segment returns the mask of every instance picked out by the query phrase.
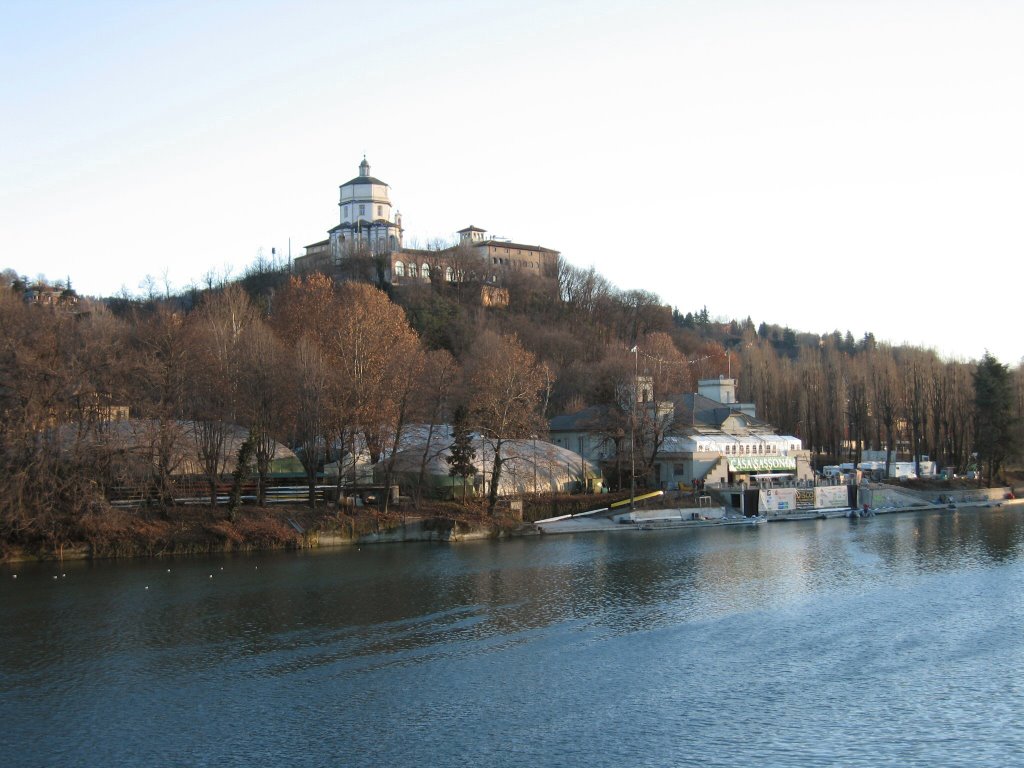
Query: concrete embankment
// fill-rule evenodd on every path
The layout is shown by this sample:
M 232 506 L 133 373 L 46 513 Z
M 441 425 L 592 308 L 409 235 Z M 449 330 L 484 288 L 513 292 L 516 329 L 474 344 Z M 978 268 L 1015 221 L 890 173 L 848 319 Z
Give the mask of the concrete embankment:
M 859 492 L 860 510 L 866 506 L 870 514 L 879 515 L 906 512 L 935 510 L 944 511 L 960 509 L 987 508 L 1021 504 L 1024 500 L 1013 498 L 1017 495 L 1011 487 L 939 492 L 897 488 L 885 485 L 863 487 Z M 798 510 L 769 516 L 769 522 L 793 521 L 850 516 L 851 509 L 838 507 L 830 509 Z
M 729 516 L 724 506 L 710 509 L 675 509 L 637 510 L 631 513 L 613 516 L 577 517 L 549 522 L 538 523 L 537 527 L 542 534 L 559 534 L 622 531 L 656 528 L 695 528 L 735 524 L 743 519 Z M 1024 499 L 1010 499 L 1010 495 L 1016 495 L 1010 488 L 974 489 L 942 493 L 917 491 L 883 485 L 862 488 L 862 506 L 866 503 L 871 514 L 879 515 L 906 512 L 997 507 L 1024 504 Z M 767 522 L 783 522 L 848 517 L 852 511 L 848 506 L 767 513 Z M 696 513 L 700 514 L 700 519 L 692 519 Z
M 495 524 L 489 521 L 479 522 L 470 522 L 439 518 L 408 519 L 400 525 L 377 531 L 365 533 L 354 538 L 334 535 L 327 533 L 318 534 L 315 546 L 342 546 L 354 544 L 398 543 L 405 542 L 459 542 L 506 538 L 512 535 L 523 535 L 536 532 L 532 526 L 508 527 Z
M 723 507 L 696 509 L 690 508 L 672 508 L 637 510 L 612 516 L 580 516 L 549 522 L 536 523 L 536 527 L 542 534 L 557 534 L 637 530 L 639 528 L 696 528 L 736 523 L 736 519 L 725 517 L 727 510 Z

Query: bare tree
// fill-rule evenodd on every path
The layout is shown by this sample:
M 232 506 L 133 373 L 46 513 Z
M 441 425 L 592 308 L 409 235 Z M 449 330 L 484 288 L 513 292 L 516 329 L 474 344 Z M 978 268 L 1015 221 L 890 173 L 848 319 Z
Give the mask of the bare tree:
M 533 354 L 523 348 L 515 337 L 486 333 L 479 341 L 474 357 L 469 363 L 469 376 L 470 411 L 483 440 L 489 444 L 493 453 L 488 501 L 488 511 L 494 514 L 504 458 L 503 447 L 507 440 L 529 437 L 544 427 L 540 411 L 542 393 L 546 383 L 543 365 L 537 362 Z
M 188 379 L 191 411 L 193 419 L 192 435 L 207 479 L 211 506 L 217 505 L 218 483 L 226 468 L 225 448 L 228 434 L 238 415 L 238 386 L 243 357 L 242 340 L 244 332 L 257 318 L 257 313 L 248 296 L 239 286 L 232 285 L 217 293 L 208 294 L 199 310 L 191 319 L 190 349 L 191 353 L 191 374 Z
M 183 454 L 181 443 L 183 436 L 178 424 L 184 407 L 188 361 L 188 343 L 183 316 L 164 307 L 159 307 L 152 315 L 134 325 L 133 343 L 136 351 L 130 373 L 130 383 L 137 412 L 144 418 L 151 420 L 151 427 L 143 431 L 150 459 L 152 490 L 164 515 L 173 502 L 174 490 L 172 478 L 180 465 Z
M 256 503 L 261 506 L 265 504 L 271 464 L 274 458 L 277 444 L 275 435 L 287 432 L 292 402 L 287 395 L 285 353 L 280 342 L 262 321 L 258 320 L 247 328 L 243 338 L 243 365 L 241 373 L 240 412 L 242 424 L 247 425 L 258 477 Z
M 310 336 L 301 336 L 295 345 L 292 366 L 291 387 L 287 391 L 293 405 L 292 414 L 294 420 L 291 432 L 294 444 L 298 446 L 300 459 L 306 472 L 309 507 L 315 507 L 318 475 L 326 455 L 326 423 L 329 406 L 330 387 L 327 363 L 320 348 Z
M 873 400 L 877 413 L 878 424 L 885 430 L 885 439 L 884 443 L 886 452 L 885 475 L 889 476 L 891 459 L 897 448 L 896 441 L 896 426 L 900 413 L 901 402 L 895 363 L 890 349 L 886 347 L 879 347 L 870 359 L 873 393 Z
M 403 365 L 419 366 L 419 343 L 401 308 L 391 303 L 384 293 L 366 284 L 347 283 L 339 291 L 339 308 L 325 340 L 325 352 L 336 374 L 329 419 L 332 435 L 342 447 L 348 445 L 352 467 L 352 481 L 356 483 L 357 437 L 362 437 L 372 463 L 379 461 L 389 443 L 396 444 L 404 425 L 412 379 Z M 342 478 L 339 470 L 339 491 Z
M 435 447 L 435 436 L 442 425 L 447 423 L 451 395 L 460 374 L 460 370 L 453 356 L 446 349 L 428 352 L 424 361 L 423 374 L 418 380 L 419 386 L 414 392 L 414 412 L 427 427 L 425 438 L 421 454 L 414 498 L 414 502 L 418 508 L 421 498 L 428 464 L 447 447 L 447 440 Z
M 315 273 L 301 278 L 293 277 L 288 284 L 275 298 L 269 323 L 285 345 L 292 345 L 294 374 L 285 390 L 289 394 L 292 443 L 297 446 L 306 474 L 310 507 L 315 506 L 317 480 L 331 444 L 331 417 L 337 406 L 335 397 L 339 372 L 328 351 L 341 305 L 333 281 L 324 274 Z M 339 488 L 341 483 L 339 462 Z

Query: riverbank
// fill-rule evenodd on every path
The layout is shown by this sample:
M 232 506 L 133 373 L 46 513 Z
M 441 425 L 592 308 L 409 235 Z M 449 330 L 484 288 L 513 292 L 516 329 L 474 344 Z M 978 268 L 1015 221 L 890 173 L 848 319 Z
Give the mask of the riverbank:
M 0 543 L 0 562 L 155 557 L 314 548 L 419 541 L 451 542 L 506 537 L 517 531 L 518 522 L 501 517 L 491 517 L 475 509 L 428 508 L 420 512 L 383 512 L 365 509 L 350 515 L 333 507 L 277 506 L 271 508 L 241 507 L 230 520 L 222 509 L 212 512 L 208 506 L 174 507 L 165 511 L 113 509 L 89 514 L 54 527 L 45 535 Z
M 855 509 L 845 506 L 765 512 L 753 517 L 743 517 L 738 511 L 724 507 L 696 509 L 667 506 L 663 508 L 640 510 L 616 515 L 596 516 L 582 516 L 539 522 L 535 525 L 541 534 L 562 534 L 664 529 L 689 529 L 722 526 L 753 525 L 764 522 L 785 522 L 862 516 L 863 509 Z M 1009 487 L 988 489 L 971 488 L 935 494 L 930 490 L 908 489 L 878 484 L 865 487 L 867 516 L 935 510 L 945 512 L 960 509 L 980 509 L 1024 504 L 1020 490 Z
M 231 517 L 226 508 L 203 505 L 184 505 L 165 508 L 102 508 L 77 517 L 52 512 L 23 520 L 19 526 L 6 527 L 0 537 L 0 562 L 75 559 L 93 559 L 195 555 L 248 551 L 321 548 L 381 543 L 418 542 L 456 542 L 538 534 L 531 521 L 555 515 L 576 514 L 629 497 L 621 493 L 600 495 L 542 494 L 522 499 L 522 511 L 500 501 L 495 515 L 488 514 L 485 500 L 472 499 L 462 502 L 423 500 L 417 505 L 404 499 L 386 512 L 373 507 L 342 507 L 320 503 L 314 510 L 302 503 L 264 507 L 241 505 Z
M 547 534 L 583 533 L 662 528 L 698 528 L 751 523 L 723 508 L 700 510 L 690 507 L 637 510 L 627 516 L 601 517 L 579 516 L 536 525 L 507 516 L 490 517 L 482 507 L 436 503 L 423 505 L 420 510 L 377 511 L 369 509 L 342 511 L 335 507 L 277 506 L 271 508 L 241 507 L 230 520 L 224 510 L 200 506 L 175 507 L 165 511 L 112 509 L 85 515 L 73 522 L 65 520 L 31 539 L 0 542 L 0 562 L 157 557 L 316 548 L 408 542 L 459 542 Z M 1021 496 L 1020 489 L 967 489 L 925 499 L 929 492 L 881 487 L 876 504 L 868 506 L 872 514 L 1024 505 L 1024 499 L 1006 499 L 1007 495 Z M 850 509 L 836 508 L 786 512 L 753 519 L 757 523 L 848 516 Z M 582 512 L 594 499 L 575 495 L 559 502 L 548 499 L 529 512 Z

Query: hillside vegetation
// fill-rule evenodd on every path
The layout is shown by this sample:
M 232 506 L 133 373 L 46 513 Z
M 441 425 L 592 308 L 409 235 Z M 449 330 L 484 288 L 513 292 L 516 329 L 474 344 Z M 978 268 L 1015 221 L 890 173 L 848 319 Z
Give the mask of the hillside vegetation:
M 56 304 L 26 302 L 27 281 L 6 270 L 0 289 L 0 530 L 3 541 L 64 541 L 125 487 L 160 506 L 170 505 L 176 448 L 159 425 L 187 419 L 197 425 L 194 449 L 203 460 L 211 505 L 227 483 L 222 452 L 229 423 L 249 430 L 235 485 L 249 475 L 265 481 L 274 441 L 293 447 L 304 463 L 310 487 L 326 461 L 344 460 L 358 441 L 375 461 L 389 454 L 408 424 L 449 424 L 457 407 L 466 410 L 467 426 L 494 443 L 544 433 L 548 418 L 596 404 L 612 404 L 636 371 L 653 379 L 656 399 L 695 390 L 697 380 L 730 374 L 738 379 L 740 400 L 755 403 L 759 417 L 802 439 L 820 463 L 857 460 L 862 449 L 890 447 L 907 456 L 927 455 L 944 467 L 982 469 L 988 483 L 1016 459 L 1024 397 L 1024 376 L 990 357 L 974 362 L 941 359 L 929 349 L 891 346 L 838 330 L 821 336 L 750 320 L 713 320 L 698 293 L 691 308 L 672 308 L 648 291 L 620 291 L 595 272 L 562 263 L 550 279 L 511 273 L 503 278 L 507 306 L 483 307 L 480 284 L 435 282 L 395 286 L 309 275 L 295 276 L 279 265 L 260 262 L 238 280 L 166 295 L 80 299 L 66 286 Z M 121 446 L 106 433 L 111 414 L 126 407 L 132 416 L 158 425 L 148 446 Z M 488 472 L 500 475 L 500 460 Z

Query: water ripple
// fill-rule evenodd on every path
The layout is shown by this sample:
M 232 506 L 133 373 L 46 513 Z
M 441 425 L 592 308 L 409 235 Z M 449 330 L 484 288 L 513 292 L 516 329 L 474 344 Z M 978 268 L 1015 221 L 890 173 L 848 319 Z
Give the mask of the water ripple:
M 371 550 L 131 563 L 24 566 L 0 571 L 0 751 L 14 766 L 138 765 L 386 765 L 591 766 L 738 765 L 953 766 L 1013 764 L 1024 740 L 1017 714 L 1024 705 L 1024 686 L 1014 672 L 1024 660 L 1023 525 L 1014 512 L 879 517 L 862 526 L 827 520 L 742 530 L 637 532 L 448 547 L 383 547 Z

